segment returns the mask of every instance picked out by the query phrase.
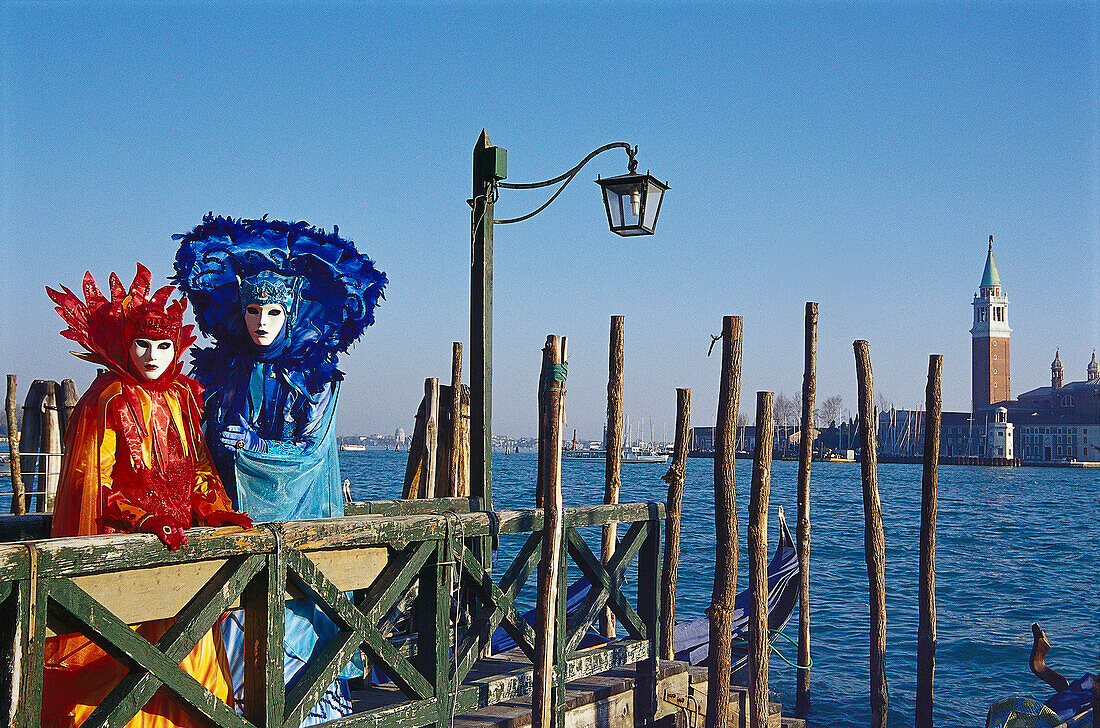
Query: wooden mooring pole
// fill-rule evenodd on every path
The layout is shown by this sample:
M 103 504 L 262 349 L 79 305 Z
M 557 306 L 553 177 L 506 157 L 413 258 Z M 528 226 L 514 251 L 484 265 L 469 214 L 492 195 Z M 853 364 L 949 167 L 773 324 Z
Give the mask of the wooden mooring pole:
M 558 593 L 561 581 L 563 528 L 561 480 L 561 433 L 564 417 L 563 403 L 565 378 L 564 366 L 566 341 L 564 337 L 549 335 L 543 353 L 543 371 L 540 380 L 543 392 L 541 414 L 543 422 L 540 432 L 543 436 L 538 449 L 545 456 L 540 463 L 540 482 L 544 490 L 541 500 L 544 516 L 541 558 L 538 569 L 536 656 L 534 667 L 532 694 L 532 721 L 534 728 L 551 728 L 560 724 L 558 712 L 561 702 L 558 695 L 564 691 L 564 685 L 556 677 L 564 668 L 561 652 L 562 635 L 557 630 L 566 626 L 558 623 Z
M 732 665 L 731 642 L 735 604 L 738 560 L 738 531 L 735 484 L 735 447 L 740 388 L 742 341 L 742 317 L 728 316 L 723 319 L 721 380 L 714 441 L 715 453 L 714 464 L 716 553 L 712 603 L 709 610 L 710 622 L 710 655 L 708 663 L 708 703 L 705 728 L 725 728 L 729 720 L 731 669 Z
M 619 502 L 621 483 L 621 468 L 623 437 L 624 317 L 620 315 L 611 316 L 609 348 L 609 373 L 607 389 L 607 424 L 605 434 L 605 481 L 604 504 L 615 504 Z M 603 525 L 601 556 L 602 562 L 606 565 L 614 552 L 618 530 L 614 522 Z M 605 637 L 614 638 L 616 634 L 615 620 L 611 608 L 606 608 L 601 615 L 601 632 Z
M 666 525 L 663 576 L 661 587 L 661 641 L 663 653 L 661 659 L 674 660 L 675 646 L 674 641 L 676 586 L 679 556 L 681 510 L 684 489 L 690 424 L 690 410 L 691 390 L 687 388 L 677 388 L 677 405 L 676 428 L 673 460 L 668 471 L 662 478 L 669 484 L 666 506 Z
M 885 580 L 885 544 L 877 477 L 877 430 L 874 411 L 873 376 L 868 341 L 858 339 L 854 344 L 858 390 L 859 427 L 862 452 L 861 457 L 862 486 L 865 517 L 864 547 L 869 581 L 870 623 L 870 699 L 872 728 L 885 728 L 888 710 L 888 692 L 885 669 L 886 637 Z
M 809 592 L 810 536 L 811 532 L 810 513 L 810 480 L 813 440 L 812 436 L 816 389 L 816 358 L 818 307 L 817 302 L 807 302 L 805 318 L 805 354 L 801 422 L 798 487 L 797 541 L 799 568 L 799 621 L 798 664 L 807 667 L 797 670 L 796 715 L 804 717 L 808 714 L 810 701 L 810 625 Z
M 437 479 L 439 416 L 439 400 L 440 394 L 438 378 L 426 378 L 425 384 L 426 419 L 425 430 L 424 459 L 421 475 L 421 484 L 419 490 L 419 498 L 437 498 Z
M 940 444 L 942 405 L 941 390 L 942 368 L 942 355 L 930 355 L 929 362 L 926 403 L 920 539 L 918 628 L 917 645 L 917 683 L 915 713 L 915 728 L 933 728 L 933 697 L 936 639 L 935 568 L 935 548 L 937 509 L 938 463 Z
M 768 559 L 767 528 L 770 487 L 770 473 L 773 443 L 773 392 L 758 392 L 756 414 L 756 442 L 750 493 L 748 536 L 750 593 L 750 617 L 748 626 L 749 654 L 749 728 L 767 728 L 769 724 L 769 688 L 768 661 L 770 646 L 768 630 L 768 584 L 767 563 Z
M 24 484 L 21 471 L 19 432 L 17 413 L 18 404 L 17 399 L 17 379 L 15 374 L 7 374 L 6 411 L 9 449 L 10 471 L 12 487 L 12 495 L 11 512 L 20 515 L 26 514 L 27 508 Z
M 448 461 L 449 467 L 449 472 L 448 476 L 449 484 L 447 495 L 453 497 L 464 495 L 462 464 L 462 453 L 464 448 L 463 435 L 464 429 L 462 425 L 462 388 L 461 384 L 462 372 L 462 342 L 453 342 L 451 376 L 451 400 L 450 445 Z

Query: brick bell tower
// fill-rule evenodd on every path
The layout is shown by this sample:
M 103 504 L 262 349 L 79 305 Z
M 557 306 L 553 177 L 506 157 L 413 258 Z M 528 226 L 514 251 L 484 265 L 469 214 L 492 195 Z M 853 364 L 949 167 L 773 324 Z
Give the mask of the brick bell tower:
M 1010 354 L 1010 329 L 1007 316 L 1008 300 L 1002 291 L 1001 283 L 993 255 L 993 235 L 989 239 L 989 248 L 979 292 L 973 299 L 972 356 L 972 412 L 976 413 L 989 407 L 995 403 L 1011 399 Z

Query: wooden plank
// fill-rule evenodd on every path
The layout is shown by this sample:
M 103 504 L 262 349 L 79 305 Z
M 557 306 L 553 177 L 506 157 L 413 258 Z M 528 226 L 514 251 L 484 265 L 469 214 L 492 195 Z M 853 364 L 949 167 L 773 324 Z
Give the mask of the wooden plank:
M 478 509 L 478 498 L 464 497 L 446 497 L 431 499 L 382 500 L 346 503 L 345 516 L 372 515 L 399 516 L 409 515 L 438 514 L 448 511 L 453 511 L 459 513 L 467 513 Z
M 373 584 L 388 562 L 388 549 L 385 545 L 361 548 L 337 550 L 321 550 L 306 552 L 309 558 L 340 591 L 350 591 L 366 588 Z
M 226 558 L 253 553 L 271 552 L 275 547 L 275 539 L 267 527 L 244 531 L 234 527 L 216 528 L 195 528 L 187 531 L 189 543 L 174 551 L 166 549 L 161 541 L 153 534 L 113 534 L 57 538 L 31 542 L 38 554 L 38 572 L 41 578 L 74 577 L 90 574 L 117 572 L 148 567 Z
M 378 708 L 325 723 L 326 728 L 417 728 L 430 724 L 438 713 L 438 702 L 433 696 L 427 699 L 410 701 Z
M 30 559 L 27 545 L 20 544 L 18 545 L 0 545 L 0 580 L 11 581 L 28 578 Z
M 127 624 L 134 624 L 145 621 L 175 617 L 202 586 L 206 585 L 227 562 L 222 559 L 122 571 L 73 577 L 72 582 L 86 594 Z
M 622 639 L 608 644 L 579 651 L 576 656 L 566 661 L 566 680 L 573 680 L 637 662 L 649 656 L 649 645 L 647 641 Z M 500 703 L 517 696 L 529 694 L 532 685 L 533 667 L 528 662 L 514 670 L 469 681 L 469 685 L 479 689 L 479 706 L 485 706 Z

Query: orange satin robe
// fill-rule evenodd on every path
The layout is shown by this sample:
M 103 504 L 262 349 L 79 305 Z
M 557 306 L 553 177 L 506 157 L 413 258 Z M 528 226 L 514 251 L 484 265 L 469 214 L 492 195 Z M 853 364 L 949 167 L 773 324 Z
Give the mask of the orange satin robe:
M 182 376 L 160 393 L 130 384 L 124 386 L 116 376 L 101 375 L 74 408 L 66 433 L 66 453 L 58 489 L 51 535 L 55 537 L 133 531 L 147 515 L 188 515 L 181 522 L 192 524 L 213 512 L 234 510 L 214 469 L 199 427 L 200 386 Z M 77 728 L 127 672 L 127 668 L 76 632 L 46 639 L 42 728 Z M 182 668 L 221 700 L 231 704 L 231 690 L 227 663 L 218 627 L 214 627 L 180 664 Z M 179 705 L 173 693 L 162 687 L 126 728 L 199 728 L 207 725 Z M 143 637 L 154 644 L 172 624 L 172 618 L 131 625 Z M 172 481 L 169 472 L 188 481 L 157 489 L 161 481 Z

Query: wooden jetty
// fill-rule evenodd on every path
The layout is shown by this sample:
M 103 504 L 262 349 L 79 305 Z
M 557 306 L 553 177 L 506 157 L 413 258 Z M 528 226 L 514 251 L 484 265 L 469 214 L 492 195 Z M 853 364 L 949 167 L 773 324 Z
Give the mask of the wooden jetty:
M 109 696 L 86 725 L 121 725 L 162 685 L 193 710 L 220 726 L 295 726 L 358 649 L 393 682 L 388 686 L 365 687 L 356 693 L 356 713 L 340 725 L 414 727 L 449 724 L 453 719 L 530 694 L 536 633 L 518 614 L 514 600 L 539 565 L 543 520 L 542 510 L 478 512 L 476 498 L 352 503 L 343 518 L 262 524 L 251 530 L 198 528 L 189 531 L 189 545 L 170 552 L 152 535 L 128 534 L 38 540 L 48 532 L 49 515 L 4 517 L 4 538 L 29 539 L 0 545 L 0 635 L 5 663 L 0 686 L 8 725 L 39 726 L 44 640 L 55 633 L 81 632 L 131 668 L 129 675 Z M 618 586 L 633 561 L 638 580 L 659 585 L 664 503 L 632 503 L 562 509 L 561 553 L 593 586 L 582 608 L 557 633 L 555 652 L 562 657 L 564 677 L 572 684 L 613 670 L 621 683 L 626 667 L 636 680 L 652 685 L 661 677 L 638 672 L 654 668 L 659 632 L 656 610 L 629 601 Z M 247 610 L 244 718 L 209 694 L 176 664 L 229 608 L 239 605 Z M 282 601 L 302 594 L 314 600 L 337 624 L 340 631 L 313 659 L 303 679 L 289 691 L 284 688 L 282 665 Z M 487 573 L 474 556 L 478 540 L 516 534 L 527 537 L 515 558 L 498 573 Z M 378 626 L 414 581 L 418 584 L 415 634 L 391 635 Z M 577 530 L 602 526 L 613 519 L 628 527 L 606 567 Z M 580 646 L 606 605 L 615 614 L 623 636 L 594 646 Z M 472 609 L 454 612 L 447 571 L 460 571 L 467 598 L 482 604 L 484 619 L 471 619 Z M 173 616 L 176 625 L 154 646 L 126 625 Z M 497 626 L 502 626 L 519 646 L 511 655 L 482 657 Z M 654 701 L 640 700 L 631 717 L 642 725 L 657 718 Z

